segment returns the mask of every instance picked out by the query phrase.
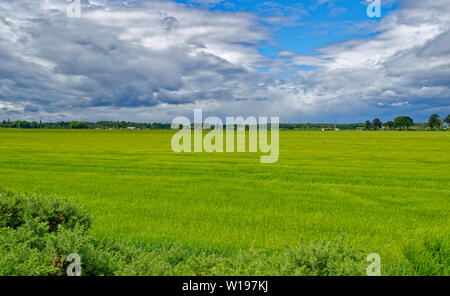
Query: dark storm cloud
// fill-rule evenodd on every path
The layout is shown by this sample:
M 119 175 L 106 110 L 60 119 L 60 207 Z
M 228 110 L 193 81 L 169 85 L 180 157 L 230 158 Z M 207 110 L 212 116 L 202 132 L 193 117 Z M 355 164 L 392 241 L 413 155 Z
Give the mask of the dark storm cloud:
M 385 18 L 377 28 L 380 33 L 370 38 L 354 39 L 320 48 L 321 55 L 307 56 L 285 51 L 277 58 L 266 57 L 257 50 L 260 43 L 273 43 L 270 30 L 262 25 L 254 15 L 242 13 L 211 12 L 165 1 L 130 1 L 125 4 L 119 1 L 83 1 L 82 18 L 69 18 L 65 12 L 68 2 L 61 0 L 19 0 L 0 2 L 0 115 L 47 120 L 70 119 L 116 119 L 149 121 L 154 120 L 170 121 L 175 116 L 192 112 L 194 105 L 216 115 L 277 115 L 286 120 L 310 121 L 361 120 L 374 114 L 389 116 L 406 112 L 417 114 L 434 110 L 449 112 L 450 58 L 450 14 L 446 0 L 434 1 L 432 6 L 417 0 L 403 1 L 401 8 Z M 297 71 L 295 76 L 291 75 L 297 66 L 311 66 L 310 71 Z M 256 69 L 268 69 L 264 73 Z
M 0 77 L 2 81 L 1 101 L 14 105 L 17 110 L 23 109 L 26 113 L 41 108 L 42 112 L 68 114 L 92 107 L 150 107 L 160 104 L 184 104 L 206 99 L 233 99 L 233 95 L 228 89 L 241 83 L 238 79 L 250 80 L 255 78 L 251 72 L 249 64 L 261 58 L 253 47 L 232 45 L 249 39 L 254 42 L 266 39 L 265 33 L 255 30 L 243 37 L 241 32 L 255 25 L 254 21 L 242 16 L 227 15 L 214 19 L 209 14 L 169 3 L 138 4 L 132 9 L 115 6 L 114 10 L 104 10 L 109 5 L 106 1 L 101 5 L 83 6 L 81 19 L 69 18 L 65 13 L 66 3 L 62 1 L 22 1 L 0 4 L 0 28 L 5 37 L 0 39 Z M 180 21 L 170 14 L 170 10 L 189 22 L 180 28 Z M 226 57 L 221 56 L 214 51 L 225 53 Z M 32 102 L 33 98 L 40 98 L 39 102 Z M 195 19 L 190 19 L 193 12 Z

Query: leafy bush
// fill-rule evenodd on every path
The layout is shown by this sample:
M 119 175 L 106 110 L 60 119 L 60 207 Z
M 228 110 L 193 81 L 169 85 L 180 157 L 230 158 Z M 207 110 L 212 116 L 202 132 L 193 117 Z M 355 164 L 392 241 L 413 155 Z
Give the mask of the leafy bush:
M 24 224 L 27 218 L 37 219 L 40 222 L 49 224 L 49 232 L 55 232 L 60 224 L 68 228 L 73 228 L 78 225 L 87 230 L 91 224 L 91 216 L 81 207 L 68 201 L 56 199 L 44 196 L 32 196 L 9 193 L 11 192 L 0 191 L 0 227 L 6 227 L 15 229 Z

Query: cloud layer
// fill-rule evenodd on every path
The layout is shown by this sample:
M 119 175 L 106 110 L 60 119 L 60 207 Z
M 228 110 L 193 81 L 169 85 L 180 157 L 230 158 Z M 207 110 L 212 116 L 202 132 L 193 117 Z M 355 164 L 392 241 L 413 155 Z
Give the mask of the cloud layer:
M 320 48 L 320 55 L 309 56 L 286 51 L 278 53 L 277 57 L 264 56 L 258 49 L 261 44 L 275 44 L 272 31 L 251 13 L 212 11 L 169 2 L 152 2 L 83 1 L 82 18 L 69 18 L 66 14 L 67 2 L 63 0 L 19 0 L 0 3 L 0 119 L 69 120 L 110 120 L 169 121 L 178 115 L 192 115 L 193 107 L 202 107 L 207 115 L 245 115 L 280 116 L 283 122 L 330 121 L 358 121 L 377 115 L 388 118 L 395 115 L 410 114 L 423 120 L 430 112 L 450 113 L 450 10 L 445 0 L 435 1 L 431 4 L 424 1 L 412 0 L 401 3 L 400 7 L 382 20 L 370 38 L 354 39 Z M 311 67 L 289 76 L 293 69 L 304 66 Z

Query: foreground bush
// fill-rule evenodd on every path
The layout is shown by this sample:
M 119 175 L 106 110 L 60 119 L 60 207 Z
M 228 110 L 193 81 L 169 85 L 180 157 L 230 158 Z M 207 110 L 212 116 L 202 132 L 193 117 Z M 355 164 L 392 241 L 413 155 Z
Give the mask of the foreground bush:
M 38 196 L 34 197 L 13 194 L 0 191 L 0 275 L 40 275 L 61 276 L 65 275 L 68 264 L 66 260 L 68 253 L 78 253 L 81 258 L 82 275 L 224 275 L 364 275 L 367 264 L 363 251 L 348 247 L 344 239 L 333 241 L 326 240 L 300 244 L 280 251 L 266 251 L 253 249 L 227 253 L 211 249 L 191 248 L 169 244 L 155 244 L 140 246 L 93 238 L 87 232 L 92 219 L 82 208 L 67 201 Z M 397 266 L 388 268 L 389 273 L 422 275 L 449 274 L 449 247 L 438 241 L 429 241 L 424 248 L 405 249 L 406 259 Z
M 0 228 L 9 228 L 16 229 L 25 224 L 28 219 L 34 219 L 49 226 L 48 232 L 52 232 L 56 231 L 59 225 L 63 225 L 67 228 L 73 229 L 75 226 L 79 226 L 86 230 L 91 226 L 91 216 L 81 207 L 68 201 L 56 199 L 44 196 L 34 196 L 34 197 L 2 191 L 0 191 Z

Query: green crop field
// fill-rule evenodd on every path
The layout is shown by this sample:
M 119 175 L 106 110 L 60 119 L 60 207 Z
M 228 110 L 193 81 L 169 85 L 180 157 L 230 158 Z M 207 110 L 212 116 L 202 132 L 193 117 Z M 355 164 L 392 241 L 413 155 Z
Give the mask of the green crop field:
M 450 238 L 450 132 L 364 132 L 360 131 L 330 132 L 280 131 L 280 158 L 276 164 L 260 164 L 259 153 L 172 153 L 170 144 L 173 131 L 35 130 L 0 129 L 0 186 L 10 191 L 40 193 L 73 200 L 87 207 L 95 216 L 91 234 L 97 237 L 110 237 L 121 241 L 158 242 L 174 242 L 187 245 L 219 249 L 244 249 L 254 247 L 271 250 L 294 245 L 300 240 L 307 241 L 323 238 L 333 239 L 345 235 L 348 244 L 388 259 L 401 258 L 404 245 L 418 243 L 429 237 Z

